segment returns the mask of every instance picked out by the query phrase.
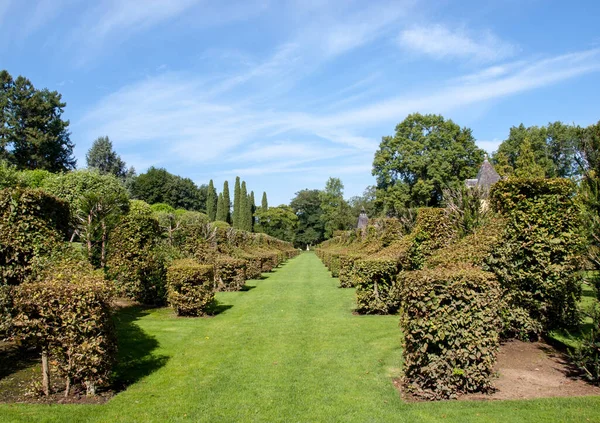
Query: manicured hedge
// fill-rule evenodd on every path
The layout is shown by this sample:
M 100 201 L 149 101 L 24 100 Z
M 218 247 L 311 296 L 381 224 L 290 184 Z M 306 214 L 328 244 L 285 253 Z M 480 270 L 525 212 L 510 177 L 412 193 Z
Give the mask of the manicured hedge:
M 206 314 L 214 299 L 214 270 L 212 265 L 202 265 L 190 259 L 174 261 L 167 271 L 168 301 L 179 316 L 200 316 Z
M 225 256 L 221 256 L 215 262 L 215 281 L 216 289 L 220 291 L 239 291 L 244 286 L 246 279 L 246 261 L 241 259 L 237 259 Z
M 581 277 L 579 272 L 583 242 L 579 229 L 580 225 L 579 214 L 574 198 L 575 186 L 572 181 L 564 179 L 509 179 L 495 184 L 490 191 L 490 200 L 493 207 L 504 216 L 506 221 L 501 240 L 486 261 L 486 265 L 496 274 L 501 285 L 510 295 L 511 307 L 526 310 L 531 318 L 541 323 L 545 330 L 556 328 L 575 328 L 579 322 L 577 303 L 581 296 Z
M 116 345 L 111 315 L 112 290 L 101 273 L 93 271 L 87 263 L 67 261 L 47 270 L 46 278 L 39 282 L 25 283 L 13 289 L 14 316 L 13 321 L 15 335 L 19 342 L 31 343 L 41 350 L 45 363 L 52 363 L 66 382 L 66 396 L 70 389 L 79 385 L 84 386 L 88 394 L 95 394 L 96 388 L 108 383 L 116 354 Z M 43 390 L 48 394 L 48 385 Z
M 65 240 L 69 226 L 70 213 L 68 204 L 51 195 L 39 190 L 23 189 L 5 189 L 0 191 L 0 285 L 18 285 L 25 281 L 29 276 L 32 269 L 32 262 L 38 257 L 50 254 Z
M 398 265 L 397 261 L 393 259 L 367 258 L 355 262 L 354 267 L 354 272 L 357 283 L 356 288 L 357 312 L 364 314 L 388 314 L 395 313 L 398 309 L 400 305 L 400 299 L 396 276 L 398 272 Z
M 410 265 L 412 269 L 421 269 L 425 264 L 426 260 L 433 252 L 450 244 L 456 237 L 456 230 L 451 221 L 445 209 L 437 208 L 418 208 L 415 228 L 411 234 L 412 240 L 412 245 L 408 253 Z
M 499 287 L 493 274 L 473 268 L 453 269 L 440 268 L 401 273 L 399 278 L 402 285 L 402 301 L 401 326 L 404 336 L 404 382 L 408 390 L 418 396 L 428 399 L 441 399 L 452 398 L 463 392 L 486 392 L 492 388 L 491 380 L 499 344 L 499 325 L 498 304 L 501 296 Z
M 160 236 L 160 230 L 157 220 L 149 214 L 129 214 L 123 217 L 113 232 L 108 246 L 107 276 L 115 282 L 119 293 L 139 302 L 152 305 L 163 305 L 166 300 L 165 274 L 166 270 L 162 258 L 157 249 Z

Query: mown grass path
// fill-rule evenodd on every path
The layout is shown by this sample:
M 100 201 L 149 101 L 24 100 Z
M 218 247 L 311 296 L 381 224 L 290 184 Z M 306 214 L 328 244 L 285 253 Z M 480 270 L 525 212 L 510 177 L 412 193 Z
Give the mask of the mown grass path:
M 170 309 L 156 309 L 129 316 L 133 322 L 119 334 L 126 340 L 121 353 L 130 358 L 144 353 L 137 350 L 156 345 L 141 361 L 146 370 L 157 368 L 103 405 L 0 405 L 0 421 L 65 422 L 157 422 L 180 421 L 231 422 L 239 421 L 284 422 L 441 422 L 600 421 L 600 397 L 502 402 L 450 402 L 407 404 L 402 401 L 392 383 L 392 378 L 398 376 L 401 363 L 400 334 L 396 316 L 357 316 L 352 314 L 354 303 L 353 290 L 341 290 L 314 254 L 304 253 L 261 280 L 248 282 L 248 291 L 217 294 L 220 304 L 232 306 L 215 317 L 195 319 L 176 318 Z M 131 378 L 139 379 L 135 369 L 130 369 Z

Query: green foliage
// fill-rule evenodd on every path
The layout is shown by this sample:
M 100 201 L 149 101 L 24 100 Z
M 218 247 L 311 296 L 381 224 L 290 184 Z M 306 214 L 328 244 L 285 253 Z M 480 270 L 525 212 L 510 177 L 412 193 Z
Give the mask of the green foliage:
M 492 379 L 499 343 L 498 331 L 500 324 L 498 313 L 498 304 L 501 297 L 500 290 L 493 274 L 475 269 L 432 269 L 401 273 L 403 302 L 400 326 L 404 335 L 404 383 L 415 395 L 428 399 L 441 399 L 454 398 L 458 393 L 477 392 L 486 392 L 492 389 Z
M 129 188 L 133 198 L 142 200 L 150 204 L 161 203 L 165 203 L 175 208 L 182 208 L 187 210 L 200 211 L 204 211 L 206 207 L 206 186 L 199 187 L 190 179 L 171 174 L 164 169 L 160 168 L 151 167 L 147 172 L 136 177 L 132 181 Z
M 421 269 L 425 263 L 427 258 L 436 250 L 448 245 L 456 236 L 456 232 L 445 209 L 437 208 L 420 208 L 418 211 L 415 227 L 412 233 L 413 242 L 409 252 L 410 269 Z
M 272 207 L 265 211 L 263 209 L 257 210 L 256 214 L 257 224 L 256 230 L 285 241 L 293 243 L 296 230 L 298 223 L 298 218 L 291 208 L 288 206 L 282 205 L 277 207 Z
M 113 145 L 108 136 L 104 136 L 96 139 L 86 154 L 86 160 L 88 168 L 94 169 L 103 174 L 111 174 L 118 178 L 125 179 L 128 173 L 125 162 L 120 157 L 113 149 Z M 135 172 L 134 170 L 130 170 L 130 172 Z
M 479 186 L 469 188 L 463 185 L 460 188 L 444 190 L 444 200 L 446 204 L 446 209 L 451 223 L 460 238 L 471 234 L 479 228 L 483 226 L 489 221 L 491 213 L 487 201 L 487 192 Z
M 20 76 L 15 79 L 4 69 L 0 74 L 0 159 L 6 158 L 20 169 L 43 169 L 55 172 L 69 170 L 75 168 L 76 161 L 73 155 L 74 144 L 70 141 L 70 134 L 68 130 L 69 122 L 61 119 L 66 105 L 57 91 L 41 90 L 36 89 L 28 79 Z
M 240 180 L 239 176 L 235 179 L 234 192 L 234 201 L 233 205 L 232 226 L 237 229 L 240 229 L 241 214 L 241 191 Z
M 600 385 L 600 310 L 597 304 L 591 310 L 592 326 L 591 330 L 584 335 L 582 341 L 574 350 L 570 352 L 570 358 L 574 364 L 586 380 L 596 385 Z
M 464 183 L 464 180 L 475 176 L 484 158 L 484 152 L 476 146 L 470 128 L 461 128 L 452 121 L 437 115 L 422 115 L 417 113 L 410 115 L 396 127 L 396 133 L 393 137 L 387 136 L 383 138 L 373 162 L 373 174 L 377 180 L 377 201 L 383 206 L 384 212 L 394 214 L 400 209 L 421 206 L 437 206 L 441 204 L 443 196 L 441 191 L 446 187 L 457 187 Z
M 209 265 L 201 265 L 190 259 L 174 261 L 167 271 L 168 301 L 179 316 L 201 316 L 205 314 L 213 302 L 214 298 L 213 283 L 214 285 L 214 275 L 213 266 Z
M 227 229 L 231 227 L 230 224 L 224 221 L 216 220 L 218 221 L 211 222 L 211 224 L 214 228 L 218 228 Z
M 321 205 L 320 190 L 310 190 L 306 189 L 296 193 L 296 196 L 290 201 L 290 206 L 298 217 L 298 228 L 296 234 L 295 242 L 297 246 L 315 245 L 324 240 L 324 220 L 322 217 L 323 212 Z
M 109 242 L 107 266 L 107 276 L 114 281 L 120 294 L 145 304 L 158 305 L 163 304 L 166 298 L 165 285 L 165 270 L 161 255 L 156 250 L 160 236 L 160 230 L 158 222 L 154 217 L 140 214 L 130 214 L 124 216 L 114 230 Z
M 157 204 L 152 204 L 150 207 L 154 213 L 175 213 L 175 208 L 167 204 L 163 203 L 155 203 Z
M 68 230 L 69 218 L 69 207 L 67 203 L 51 195 L 39 190 L 21 189 L 5 189 L 0 192 L 0 285 L 17 285 L 27 280 L 32 269 L 32 263 L 37 257 L 51 254 L 65 238 Z
M 322 212 L 320 217 L 323 225 L 325 238 L 330 238 L 338 230 L 347 230 L 353 227 L 356 223 L 351 215 L 350 207 L 343 197 L 343 191 L 344 187 L 342 181 L 338 178 L 334 178 L 330 177 L 326 183 L 325 189 L 319 193 L 320 203 L 320 207 Z
M 111 316 L 112 291 L 100 272 L 94 272 L 90 266 L 84 262 L 71 261 L 67 260 L 59 263 L 48 270 L 44 279 L 37 282 L 23 284 L 15 288 L 13 298 L 14 310 L 13 326 L 18 341 L 32 344 L 49 356 L 59 372 L 67 381 L 65 395 L 68 395 L 71 387 L 79 384 L 85 386 L 88 394 L 94 394 L 97 387 L 108 384 L 116 354 L 116 345 Z
M 534 176 L 551 178 L 560 177 L 566 178 L 580 175 L 580 170 L 576 162 L 576 152 L 581 136 L 580 128 L 562 123 L 557 121 L 542 127 L 526 127 L 522 124 L 511 128 L 507 139 L 502 142 L 494 156 L 494 162 L 500 165 L 495 168 L 501 176 L 509 176 L 515 171 L 523 177 L 534 177 Z M 526 174 L 525 168 L 532 168 L 534 173 Z
M 261 203 L 261 208 L 263 211 L 267 211 L 268 209 L 268 203 L 267 196 L 266 192 L 263 192 Z
M 217 208 L 218 196 L 212 179 L 211 179 L 208 186 L 207 193 L 207 199 L 206 210 L 208 217 L 211 222 L 216 219 L 217 212 Z
M 246 261 L 241 259 L 237 259 L 225 256 L 220 256 L 215 262 L 215 278 L 216 288 L 220 291 L 239 291 L 244 286 L 246 279 Z
M 231 208 L 231 201 L 229 189 L 228 181 L 224 181 L 223 189 L 222 194 L 223 200 L 222 207 L 223 207 L 222 211 L 222 215 L 217 216 L 217 220 L 225 221 L 230 224 L 232 223 Z
M 134 216 L 139 216 L 152 217 L 153 213 L 152 207 L 144 201 L 140 200 L 129 200 L 129 215 Z
M 356 282 L 356 290 L 357 312 L 364 314 L 393 314 L 400 308 L 400 296 L 396 276 L 398 273 L 398 264 L 396 260 L 391 259 L 367 258 L 355 262 L 354 267 L 354 279 Z
M 490 196 L 492 206 L 504 215 L 506 223 L 501 240 L 486 261 L 487 267 L 496 274 L 503 289 L 511 294 L 511 307 L 518 307 L 528 311 L 531 317 L 542 324 L 545 330 L 556 328 L 571 328 L 577 325 L 579 320 L 577 306 L 581 293 L 579 270 L 583 243 L 579 231 L 580 220 L 574 197 L 574 183 L 565 179 L 510 179 L 497 182 L 491 189 Z
M 35 169 L 33 170 L 24 170 L 19 173 L 20 184 L 25 187 L 32 188 L 42 188 L 45 180 L 53 176 L 51 172 L 41 169 Z

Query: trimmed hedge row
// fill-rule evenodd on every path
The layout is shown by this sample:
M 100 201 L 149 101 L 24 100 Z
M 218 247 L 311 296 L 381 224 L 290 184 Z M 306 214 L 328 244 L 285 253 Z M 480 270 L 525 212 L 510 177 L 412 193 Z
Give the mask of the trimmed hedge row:
M 202 265 L 190 259 L 175 260 L 167 270 L 168 301 L 179 316 L 201 316 L 205 314 L 214 300 L 214 270 L 212 265 Z
M 241 259 L 237 259 L 225 256 L 218 258 L 215 262 L 215 271 L 214 275 L 215 279 L 215 288 L 219 291 L 239 291 L 245 285 L 246 279 L 246 261 Z
M 473 268 L 453 269 L 438 268 L 401 273 L 403 310 L 400 323 L 404 334 L 404 383 L 408 390 L 418 396 L 428 399 L 443 399 L 454 398 L 458 393 L 485 392 L 492 389 L 493 370 L 499 345 L 498 331 L 500 324 L 498 305 L 502 294 L 493 274 Z

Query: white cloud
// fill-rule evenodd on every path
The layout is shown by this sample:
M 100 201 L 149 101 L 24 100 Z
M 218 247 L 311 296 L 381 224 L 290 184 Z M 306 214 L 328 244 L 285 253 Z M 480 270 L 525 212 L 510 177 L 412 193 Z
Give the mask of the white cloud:
M 452 29 L 440 24 L 426 26 L 416 26 L 403 30 L 398 37 L 398 43 L 404 49 L 436 59 L 453 59 L 474 60 L 480 62 L 488 62 L 500 60 L 514 55 L 518 49 L 513 45 L 503 41 L 489 31 L 479 34 L 471 34 L 464 29 Z

